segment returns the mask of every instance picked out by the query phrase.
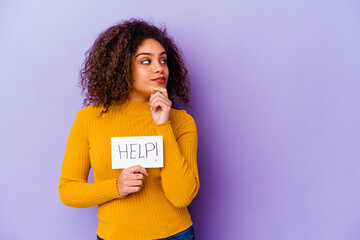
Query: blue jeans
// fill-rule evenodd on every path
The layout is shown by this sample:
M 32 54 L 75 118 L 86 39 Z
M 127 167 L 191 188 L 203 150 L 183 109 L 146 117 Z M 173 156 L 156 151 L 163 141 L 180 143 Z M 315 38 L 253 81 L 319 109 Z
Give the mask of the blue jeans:
M 195 240 L 195 236 L 193 228 L 193 226 L 190 226 L 189 228 L 183 231 L 171 236 L 166 238 L 158 239 L 156 240 Z
M 193 226 L 190 226 L 189 228 L 183 231 L 171 236 L 166 238 L 158 239 L 156 240 L 195 240 L 194 229 L 193 231 Z M 97 240 L 105 240 L 98 236 L 97 235 Z

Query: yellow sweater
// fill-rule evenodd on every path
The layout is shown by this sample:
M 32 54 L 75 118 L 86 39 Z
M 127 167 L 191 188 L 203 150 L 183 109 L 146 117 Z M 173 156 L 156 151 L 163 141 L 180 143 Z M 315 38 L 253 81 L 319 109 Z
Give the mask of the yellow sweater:
M 152 119 L 149 107 L 149 102 L 135 102 L 130 101 L 120 106 L 113 106 L 99 118 L 102 106 L 88 106 L 78 112 L 69 135 L 64 158 L 58 187 L 61 201 L 66 205 L 80 208 L 98 205 L 98 214 L 99 222 L 97 230 L 97 235 L 106 240 L 128 239 L 151 239 L 164 238 L 182 231 L 191 226 L 192 222 L 187 207 L 196 195 L 200 186 L 197 165 L 197 132 L 194 119 L 184 110 L 171 109 L 169 121 L 157 126 Z M 153 136 L 162 134 L 164 147 L 164 168 L 147 168 L 149 176 L 145 177 L 144 184 L 140 192 L 130 194 L 124 198 L 119 195 L 117 188 L 117 178 L 122 169 L 112 169 L 111 156 L 111 137 L 140 136 Z M 93 170 L 94 183 L 87 183 L 90 166 Z

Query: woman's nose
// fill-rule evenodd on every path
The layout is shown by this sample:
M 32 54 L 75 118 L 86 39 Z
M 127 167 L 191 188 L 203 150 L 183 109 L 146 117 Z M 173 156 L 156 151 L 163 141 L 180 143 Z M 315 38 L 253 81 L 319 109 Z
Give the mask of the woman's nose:
M 164 68 L 161 63 L 157 62 L 159 63 L 155 63 L 154 70 L 155 73 L 162 73 L 164 70 Z

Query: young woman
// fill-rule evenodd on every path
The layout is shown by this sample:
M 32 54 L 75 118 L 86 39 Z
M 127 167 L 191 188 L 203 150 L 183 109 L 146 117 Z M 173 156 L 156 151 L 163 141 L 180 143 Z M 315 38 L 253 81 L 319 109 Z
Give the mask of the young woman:
M 186 111 L 172 108 L 175 97 L 186 105 L 189 103 L 189 81 L 182 54 L 163 28 L 159 28 L 142 20 L 132 19 L 111 27 L 99 35 L 91 49 L 87 52 L 84 67 L 81 72 L 80 84 L 85 94 L 84 108 L 78 112 L 69 134 L 58 188 L 62 202 L 66 205 L 76 207 L 91 207 L 97 205 L 99 222 L 97 230 L 98 239 L 112 240 L 121 239 L 194 239 L 192 223 L 187 207 L 196 195 L 200 186 L 197 165 L 197 132 L 194 120 Z M 145 168 L 138 165 L 123 169 L 112 169 L 111 152 L 111 137 L 150 136 L 163 135 L 164 168 Z M 94 183 L 87 183 L 88 174 L 91 167 L 93 169 Z

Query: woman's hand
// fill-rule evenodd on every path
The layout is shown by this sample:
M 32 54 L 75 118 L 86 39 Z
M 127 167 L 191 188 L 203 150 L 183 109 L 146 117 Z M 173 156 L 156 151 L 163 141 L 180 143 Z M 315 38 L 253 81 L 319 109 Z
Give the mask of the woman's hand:
M 172 103 L 168 98 L 168 94 L 166 88 L 156 87 L 153 88 L 154 91 L 149 100 L 152 117 L 156 125 L 158 125 L 166 122 L 170 120 L 170 111 Z
M 148 173 L 145 168 L 142 167 L 138 165 L 133 166 L 128 168 L 125 168 L 118 177 L 117 180 L 117 185 L 119 194 L 124 197 L 131 193 L 139 192 L 142 188 L 144 179 L 144 175 L 148 176 Z

